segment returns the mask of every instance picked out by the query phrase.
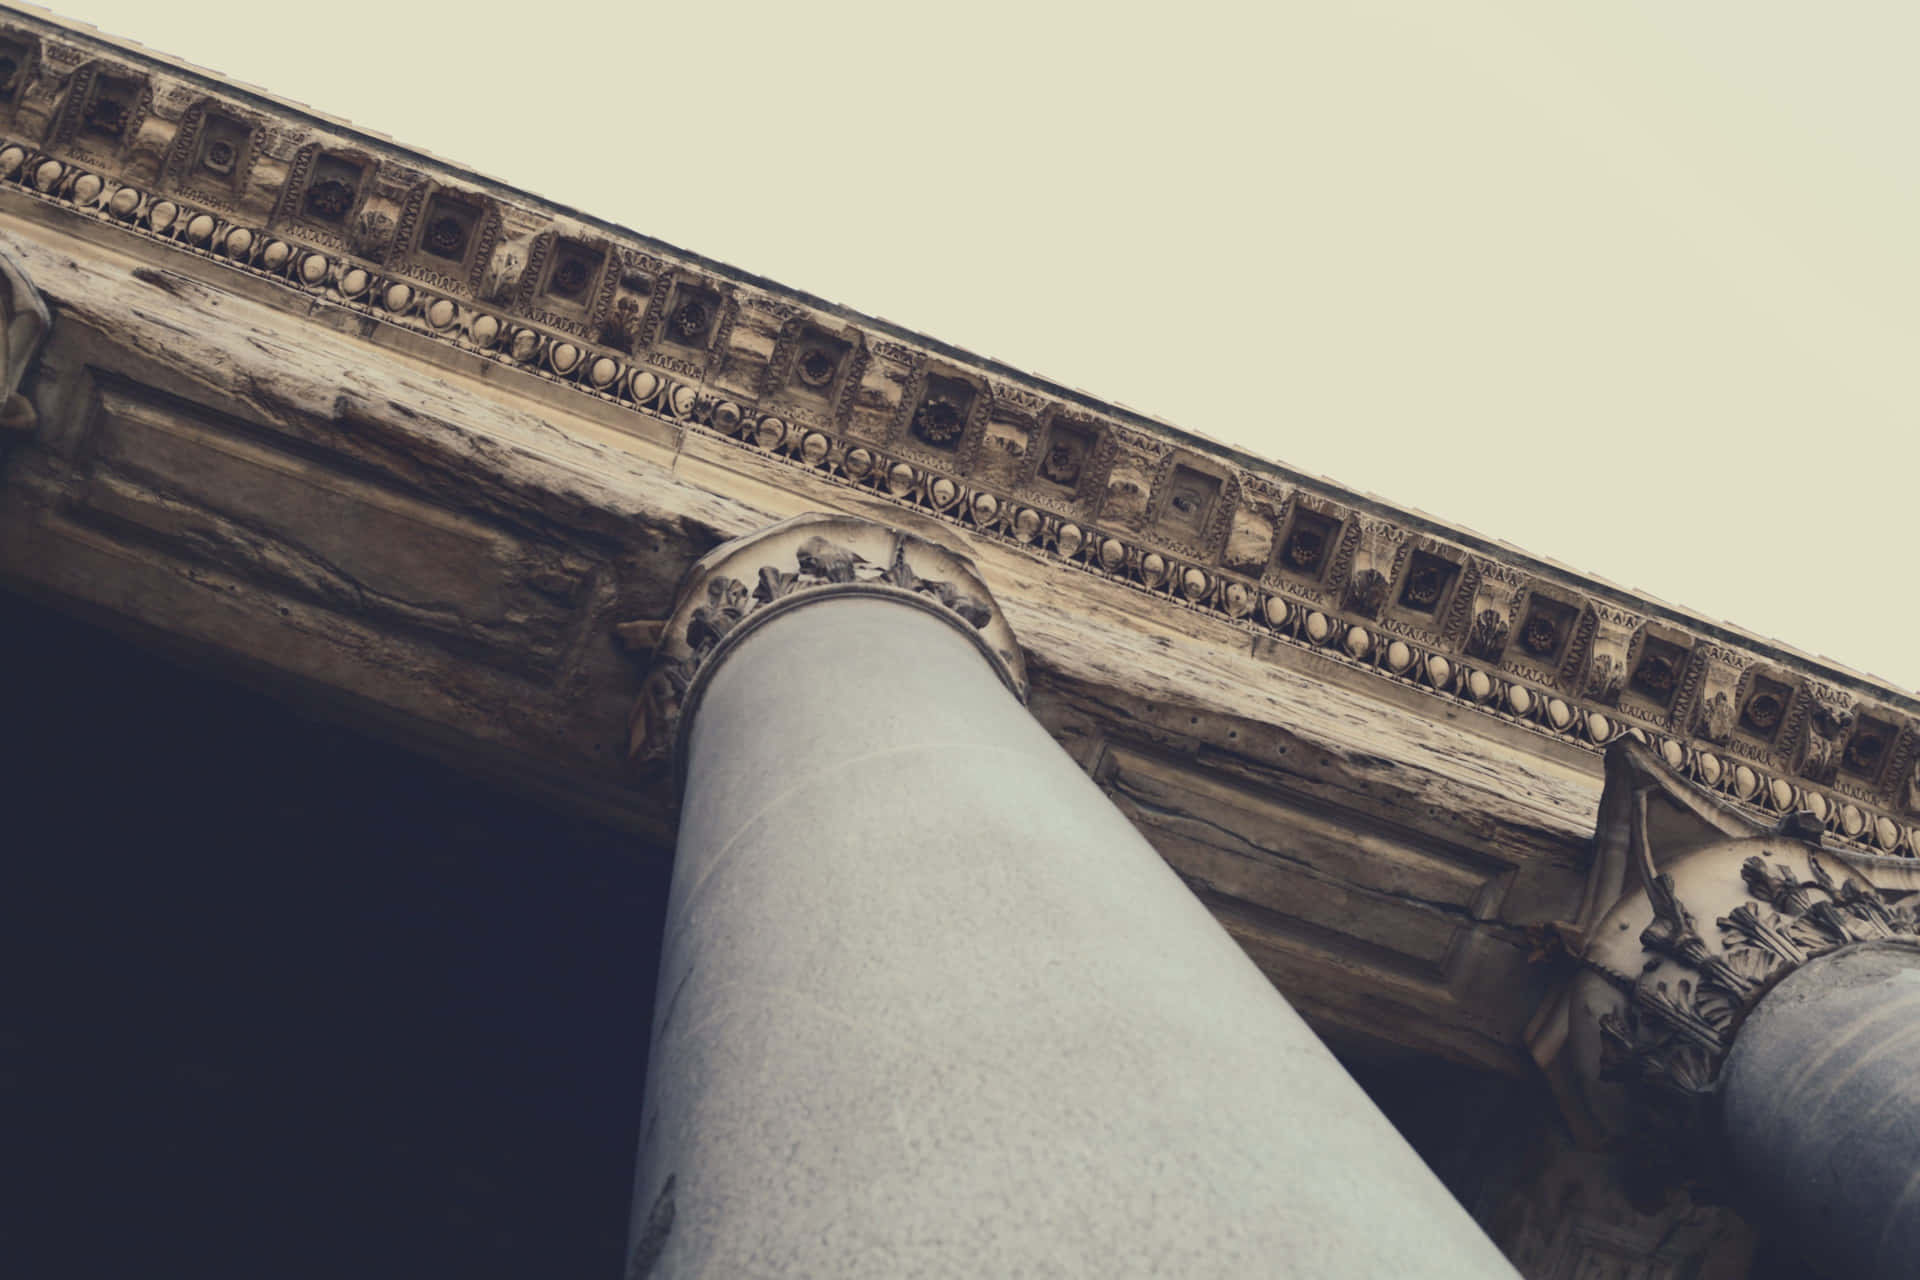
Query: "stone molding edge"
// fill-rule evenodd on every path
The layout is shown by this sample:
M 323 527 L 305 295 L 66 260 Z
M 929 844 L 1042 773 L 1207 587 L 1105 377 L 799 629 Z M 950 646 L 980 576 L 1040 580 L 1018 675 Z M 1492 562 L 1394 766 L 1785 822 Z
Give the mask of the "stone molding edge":
M 1903 693 L 1826 673 L 1649 604 L 1626 610 L 1572 576 L 1494 554 L 1479 540 L 1355 504 L 1348 494 L 1237 467 L 1230 452 L 1107 419 L 1050 391 L 998 380 L 943 347 L 906 345 L 796 294 L 783 299 L 638 237 L 618 244 L 601 228 L 459 189 L 474 180 L 336 124 L 273 105 L 286 119 L 261 121 L 262 101 L 236 88 L 229 104 L 184 69 L 22 15 L 0 38 L 35 41 L 0 111 L 16 128 L 0 141 L 0 185 L 53 206 L 671 424 L 715 434 L 753 451 L 1231 624 L 1260 639 L 1273 639 L 1587 750 L 1627 735 L 1652 744 L 1696 782 L 1760 814 L 1812 810 L 1836 840 L 1888 853 L 1920 854 L 1920 724 Z M 330 153 L 369 165 L 351 237 L 341 240 L 289 216 L 289 201 Z M 211 147 L 210 117 L 243 145 L 232 188 L 280 174 L 267 212 L 244 213 L 181 177 L 188 144 Z M 439 192 L 470 221 L 470 261 L 446 276 L 422 267 L 410 240 Z M 147 84 L 112 120 L 127 119 L 119 143 L 74 143 L 75 123 L 103 91 L 101 67 Z M 529 308 L 533 289 L 585 253 L 600 263 L 597 285 L 579 281 L 579 314 Z M 695 360 L 665 336 L 688 307 L 708 335 Z M 613 289 L 615 268 L 645 285 L 646 305 Z M 825 369 L 815 406 L 803 403 L 813 375 Z M 731 367 L 756 350 L 752 377 Z M 18 132 L 35 119 L 45 146 Z M 383 190 L 396 216 L 372 207 Z M 113 174 L 152 171 L 137 185 Z
M 1651 747 L 1625 739 L 1611 746 L 1588 886 L 1577 920 L 1556 925 L 1558 943 L 1576 967 L 1528 1030 L 1530 1049 L 1553 1082 L 1575 1130 L 1588 1140 L 1624 1142 L 1644 1171 L 1669 1182 L 1717 1178 L 1715 1110 L 1722 1068 L 1746 1017 L 1775 986 L 1811 960 L 1860 945 L 1920 947 L 1920 919 L 1904 900 L 1920 889 L 1920 861 L 1857 853 L 1825 843 L 1821 824 L 1808 812 L 1793 813 L 1773 827 L 1763 826 L 1670 770 Z
M 704 687 L 733 645 L 771 619 L 793 609 L 852 595 L 883 598 L 935 614 L 954 626 L 976 646 L 1014 696 L 1024 704 L 1029 690 L 1023 655 L 1011 629 L 970 559 L 937 543 L 858 517 L 810 512 L 723 544 L 694 563 L 681 583 L 673 612 L 662 622 L 640 624 L 652 663 L 629 717 L 629 761 L 642 768 L 671 763 L 677 776 L 684 770 L 688 734 Z

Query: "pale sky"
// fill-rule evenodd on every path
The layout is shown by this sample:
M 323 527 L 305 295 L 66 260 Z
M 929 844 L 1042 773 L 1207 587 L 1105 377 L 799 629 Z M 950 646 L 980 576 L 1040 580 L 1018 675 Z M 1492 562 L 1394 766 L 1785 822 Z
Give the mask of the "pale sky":
M 1920 4 L 1701 0 L 1570 5 L 1539 0 L 1174 6 L 725 4 L 431 4 L 346 0 L 246 16 L 226 5 L 67 0 L 57 12 L 322 110 L 562 203 L 1600 576 L 1912 689 L 1920 685 L 1915 558 L 1905 493 L 1920 462 L 1920 174 L 1913 133 L 1920 116 Z

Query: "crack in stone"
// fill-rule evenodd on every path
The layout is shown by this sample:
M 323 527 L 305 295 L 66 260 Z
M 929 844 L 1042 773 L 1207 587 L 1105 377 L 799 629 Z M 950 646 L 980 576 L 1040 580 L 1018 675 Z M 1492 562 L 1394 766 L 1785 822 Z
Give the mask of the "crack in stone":
M 1286 864 L 1298 868 L 1316 881 L 1340 886 L 1362 894 L 1422 908 L 1478 926 L 1493 924 L 1474 915 L 1470 907 L 1428 899 L 1412 894 L 1370 886 L 1331 874 L 1307 860 L 1249 839 L 1244 835 L 1214 820 L 1188 810 L 1169 807 L 1145 798 L 1123 782 L 1116 781 L 1115 787 L 1129 803 L 1169 825 L 1198 826 L 1219 832 L 1239 848 L 1227 847 L 1226 851 L 1251 859 Z M 1240 895 L 1216 888 L 1223 896 L 1240 899 Z

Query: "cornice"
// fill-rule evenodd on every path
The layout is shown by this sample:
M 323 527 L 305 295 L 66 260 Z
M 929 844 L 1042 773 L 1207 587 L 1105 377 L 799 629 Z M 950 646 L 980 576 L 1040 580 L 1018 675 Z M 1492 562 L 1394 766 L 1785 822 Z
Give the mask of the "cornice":
M 506 187 L 254 91 L 43 18 L 0 9 L 0 202 L 25 199 L 167 251 L 533 376 L 604 404 L 712 437 L 832 483 L 854 487 L 1074 571 L 1121 584 L 1166 608 L 1204 613 L 1247 632 L 1251 643 L 1309 650 L 1355 671 L 1592 752 L 1630 734 L 1699 785 L 1758 814 L 1811 810 L 1833 840 L 1865 850 L 1911 856 L 1920 850 L 1920 699 L 1457 530 Z

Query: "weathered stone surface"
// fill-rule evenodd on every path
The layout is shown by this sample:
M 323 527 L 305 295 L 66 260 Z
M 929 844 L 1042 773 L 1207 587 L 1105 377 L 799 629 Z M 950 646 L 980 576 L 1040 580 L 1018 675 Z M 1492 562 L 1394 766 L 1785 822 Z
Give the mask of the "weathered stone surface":
M 13 580 L 172 635 L 221 663 L 243 664 L 264 681 L 297 680 L 311 696 L 344 701 L 410 737 L 486 759 L 537 787 L 563 787 L 589 805 L 664 829 L 632 795 L 621 766 L 622 695 L 637 677 L 610 637 L 614 619 L 663 608 L 685 563 L 714 542 L 712 511 L 734 505 L 686 486 L 666 486 L 667 509 L 650 501 L 663 471 L 631 437 L 614 449 L 586 423 L 566 432 L 479 384 L 471 392 L 341 333 L 305 332 L 285 314 L 129 262 L 29 250 L 21 251 L 53 284 L 58 333 L 37 377 L 45 424 L 8 462 L 0 553 Z
M 551 205 L 298 108 L 39 15 L 0 20 L 18 78 L 0 111 L 0 272 L 8 341 L 0 409 L 0 579 L 233 675 L 663 841 L 678 821 L 671 783 L 629 773 L 625 719 L 682 574 L 726 540 L 808 512 L 845 513 L 966 550 L 1026 661 L 1035 716 L 1317 1027 L 1368 1053 L 1430 1052 L 1512 1075 L 1566 1047 L 1568 1002 L 1528 1023 L 1572 946 L 1617 996 L 1644 948 L 1598 945 L 1596 922 L 1673 925 L 1651 861 L 1632 902 L 1618 849 L 1588 860 L 1601 748 L 1632 738 L 1747 824 L 1790 816 L 1872 881 L 1844 910 L 1859 915 L 1920 881 L 1920 703 L 1911 695 L 1486 540 Z M 42 297 L 54 326 L 35 357 Z M 1593 1078 L 1598 1049 L 1574 1047 Z
M 0 433 L 30 430 L 38 419 L 30 401 L 21 392 L 21 387 L 36 359 L 51 321 L 46 303 L 22 267 L 6 254 L 0 252 Z
M 621 633 L 643 638 L 651 668 L 630 720 L 629 753 L 643 765 L 685 757 L 680 742 L 708 674 L 732 644 L 777 615 L 828 596 L 859 594 L 888 599 L 932 612 L 957 624 L 1023 703 L 1030 689 L 1019 644 L 970 560 L 945 546 L 868 520 L 816 513 L 791 518 L 715 549 L 689 568 L 672 615 L 657 622 L 628 623 Z
M 634 790 L 624 766 L 625 714 L 641 684 L 641 665 L 615 641 L 619 623 L 662 616 L 687 565 L 721 541 L 809 509 L 838 509 L 948 539 L 952 528 L 872 492 L 796 477 L 781 464 L 697 434 L 645 436 L 543 402 L 540 378 L 507 370 L 457 382 L 399 352 L 289 312 L 278 293 L 252 298 L 19 227 L 18 254 L 52 300 L 59 323 L 33 388 L 46 421 L 9 461 L 0 513 L 0 563 L 11 581 L 148 632 L 231 670 L 658 836 L 671 830 L 664 788 Z M 1224 806 L 1264 900 L 1205 890 L 1244 942 L 1320 1024 L 1513 1070 L 1534 984 L 1519 929 L 1564 913 L 1595 788 L 1576 751 L 1488 749 L 1486 730 L 1425 716 L 1418 692 L 1382 700 L 1373 683 L 1310 653 L 1256 652 L 1247 631 L 1197 614 L 1163 614 L 1122 584 L 1077 574 L 1063 597 L 1057 568 L 1031 552 L 983 538 L 969 546 L 1032 664 L 1035 714 L 1117 795 L 1147 770 L 1202 771 L 1231 802 Z M 1297 884 L 1274 880 L 1329 854 L 1327 843 L 1289 854 L 1273 823 L 1306 807 L 1322 814 L 1360 808 L 1407 868 L 1470 866 L 1486 887 L 1431 900 L 1399 869 L 1342 856 Z M 1172 858 L 1191 860 L 1197 845 L 1146 824 Z M 1427 933 L 1402 942 L 1391 911 Z M 1390 911 L 1370 924 L 1354 913 L 1371 902 Z
M 482 377 L 520 370 L 536 378 L 516 394 L 679 446 L 689 434 L 761 455 L 796 480 L 825 478 L 1128 588 L 1153 608 L 1174 607 L 1248 630 L 1265 649 L 1321 654 L 1386 697 L 1415 693 L 1431 715 L 1481 714 L 1539 740 L 1591 753 L 1628 731 L 1646 736 L 1703 784 L 1758 812 L 1814 811 L 1833 837 L 1865 850 L 1912 856 L 1920 846 L 1907 791 L 1920 741 L 1920 700 L 1857 675 L 1312 477 L 1236 453 L 1169 426 L 552 205 L 297 107 L 41 15 L 0 23 L 18 74 L 0 113 L 0 193 L 19 210 L 229 289 L 305 310 L 308 318 Z
M 1585 1134 L 1633 1137 L 1657 1172 L 1682 1179 L 1710 1175 L 1719 1117 L 1715 1103 L 1721 1069 L 1747 1018 L 1768 992 L 1811 960 L 1860 943 L 1920 936 L 1920 922 L 1901 900 L 1920 887 L 1920 864 L 1911 859 L 1874 857 L 1824 845 L 1815 815 L 1799 815 L 1776 830 L 1763 827 L 1667 771 L 1646 747 L 1624 741 L 1611 750 L 1594 860 L 1582 906 L 1558 931 L 1580 965 L 1528 1031 L 1533 1052 L 1561 1087 L 1570 1118 Z

